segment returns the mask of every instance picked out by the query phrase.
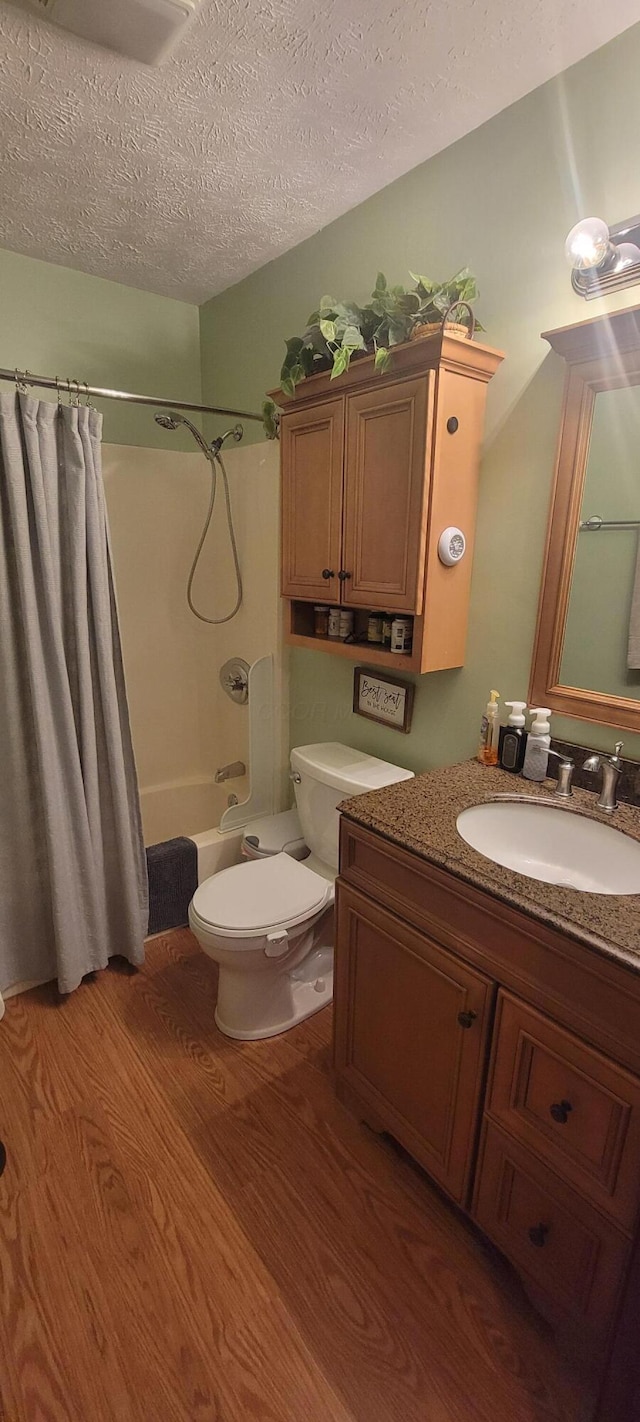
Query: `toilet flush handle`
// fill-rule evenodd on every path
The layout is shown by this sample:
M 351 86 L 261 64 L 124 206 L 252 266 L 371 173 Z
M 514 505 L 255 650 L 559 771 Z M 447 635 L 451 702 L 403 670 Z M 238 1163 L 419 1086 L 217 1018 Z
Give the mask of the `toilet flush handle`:
M 301 774 L 297 771 L 289 771 L 289 779 L 296 784 L 301 784 Z
M 277 958 L 283 955 L 287 951 L 289 944 L 289 937 L 287 931 L 283 930 L 266 935 L 265 955 L 269 958 Z

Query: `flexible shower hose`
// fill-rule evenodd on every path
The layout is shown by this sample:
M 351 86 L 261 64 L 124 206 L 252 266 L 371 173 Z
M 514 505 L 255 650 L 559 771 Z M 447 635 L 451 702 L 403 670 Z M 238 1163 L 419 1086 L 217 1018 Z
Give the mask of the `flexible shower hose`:
M 237 613 L 242 603 L 243 595 L 242 580 L 231 506 L 228 478 L 221 454 L 208 451 L 207 455 L 211 468 L 211 483 L 209 505 L 204 525 L 189 574 L 187 586 L 187 599 L 189 608 L 196 617 L 203 622 L 212 625 L 219 625 L 230 621 Z M 192 592 L 193 584 L 200 558 L 214 512 L 217 488 L 217 479 L 216 462 L 219 464 L 222 472 L 228 529 L 235 572 L 237 596 L 233 610 L 223 617 L 209 617 L 200 612 L 194 604 Z

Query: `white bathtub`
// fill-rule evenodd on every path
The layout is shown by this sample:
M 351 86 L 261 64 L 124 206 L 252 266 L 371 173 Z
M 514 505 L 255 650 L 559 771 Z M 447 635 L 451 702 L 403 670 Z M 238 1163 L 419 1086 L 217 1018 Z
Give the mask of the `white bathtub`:
M 150 845 L 180 836 L 192 836 L 218 825 L 227 803 L 229 784 L 215 784 L 211 778 L 193 778 L 146 787 L 141 790 L 140 796 L 145 844 Z
M 152 786 L 141 790 L 140 796 L 145 844 L 150 845 L 181 836 L 192 838 L 196 844 L 198 853 L 198 882 L 240 860 L 243 829 L 236 829 L 222 834 L 218 828 L 230 791 L 229 781 L 218 785 L 211 779 L 195 778 Z M 242 788 L 246 783 L 233 781 L 235 794 L 240 786 L 240 799 L 244 798 Z

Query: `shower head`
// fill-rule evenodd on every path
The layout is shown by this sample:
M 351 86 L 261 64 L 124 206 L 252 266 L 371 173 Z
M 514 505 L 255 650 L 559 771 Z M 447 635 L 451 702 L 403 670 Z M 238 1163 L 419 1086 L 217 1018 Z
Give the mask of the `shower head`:
M 237 424 L 218 438 L 209 446 L 195 426 L 183 415 L 175 411 L 171 411 L 166 414 L 156 413 L 154 417 L 157 424 L 168 430 L 175 431 L 181 423 L 189 429 L 200 448 L 207 458 L 217 457 L 224 442 L 231 436 L 236 443 L 243 439 L 243 428 L 241 424 Z
M 164 428 L 173 431 L 177 429 L 179 425 L 184 425 L 189 429 L 192 435 L 205 457 L 210 460 L 211 453 L 207 444 L 204 438 L 194 424 L 183 415 L 175 411 L 170 411 L 166 414 L 156 413 L 154 417 L 156 422 Z

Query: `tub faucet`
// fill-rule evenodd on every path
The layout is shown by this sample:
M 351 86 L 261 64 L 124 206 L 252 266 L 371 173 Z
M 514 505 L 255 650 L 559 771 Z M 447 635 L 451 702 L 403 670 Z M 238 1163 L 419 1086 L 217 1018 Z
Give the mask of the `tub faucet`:
M 623 746 L 623 742 L 618 742 L 615 746 L 615 755 L 601 758 L 598 754 L 593 754 L 584 761 L 582 769 L 596 774 L 600 769 L 602 774 L 601 791 L 596 805 L 606 812 L 613 812 L 617 807 L 617 792 L 618 782 L 623 769 L 623 763 L 619 756 Z
M 215 783 L 221 783 L 231 778 L 239 778 L 246 775 L 246 767 L 244 763 L 240 761 L 236 761 L 217 769 L 214 776 Z

